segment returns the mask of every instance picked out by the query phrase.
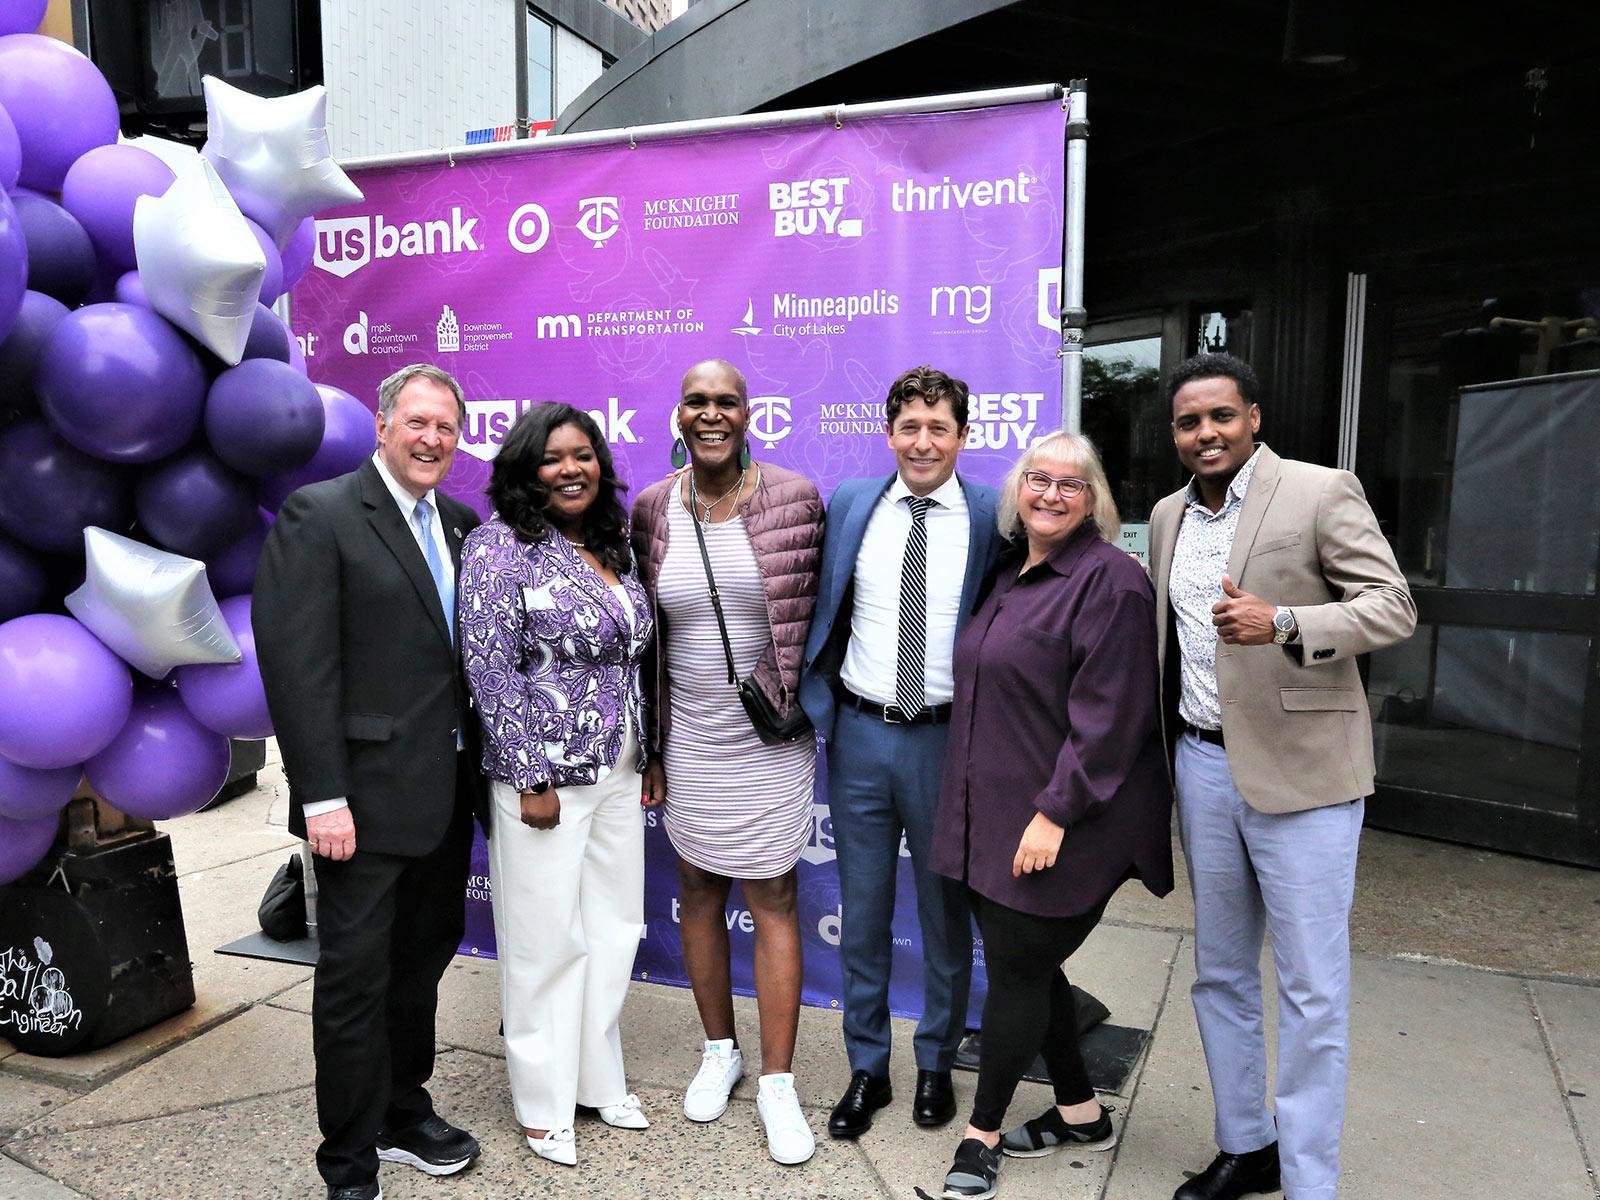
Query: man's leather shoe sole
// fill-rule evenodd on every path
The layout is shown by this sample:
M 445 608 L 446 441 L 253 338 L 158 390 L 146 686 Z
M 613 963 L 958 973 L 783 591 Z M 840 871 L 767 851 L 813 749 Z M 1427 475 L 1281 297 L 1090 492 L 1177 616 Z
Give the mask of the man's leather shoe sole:
M 853 1075 L 844 1095 L 832 1110 L 828 1122 L 828 1133 L 833 1138 L 854 1139 L 871 1128 L 873 1111 L 890 1104 L 893 1094 L 888 1078 L 874 1079 L 864 1071 L 856 1071 Z

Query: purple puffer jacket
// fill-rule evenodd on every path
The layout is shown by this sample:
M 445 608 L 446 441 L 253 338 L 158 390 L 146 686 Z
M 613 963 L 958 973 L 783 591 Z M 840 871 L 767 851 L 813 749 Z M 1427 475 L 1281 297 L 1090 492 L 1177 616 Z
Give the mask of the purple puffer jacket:
M 810 479 L 785 468 L 762 462 L 757 487 L 739 508 L 763 583 L 773 639 L 753 670 L 754 681 L 782 713 L 796 702 L 804 647 L 817 600 L 825 513 L 818 491 Z M 639 576 L 650 596 L 657 627 L 650 750 L 654 751 L 664 744 L 670 724 L 668 674 L 660 612 L 656 600 L 656 581 L 667 553 L 669 537 L 668 504 L 678 501 L 681 473 L 647 486 L 637 499 L 632 512 L 632 540 Z

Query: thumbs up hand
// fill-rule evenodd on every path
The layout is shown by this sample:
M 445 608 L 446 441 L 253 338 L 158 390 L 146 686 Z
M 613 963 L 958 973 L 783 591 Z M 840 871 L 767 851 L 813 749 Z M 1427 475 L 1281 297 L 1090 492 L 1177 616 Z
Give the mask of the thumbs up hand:
M 1263 645 L 1272 643 L 1275 607 L 1238 588 L 1226 573 L 1222 579 L 1223 600 L 1213 606 L 1213 622 L 1223 643 L 1240 645 Z

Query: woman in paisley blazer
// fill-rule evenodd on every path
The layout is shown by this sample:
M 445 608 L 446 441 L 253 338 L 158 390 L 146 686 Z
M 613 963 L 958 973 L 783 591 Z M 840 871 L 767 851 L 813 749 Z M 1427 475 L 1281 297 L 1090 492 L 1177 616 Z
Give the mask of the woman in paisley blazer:
M 490 857 L 508 1069 L 515 1107 L 531 1148 L 544 1159 L 575 1166 L 574 1108 L 592 1106 L 608 1124 L 634 1130 L 649 1126 L 625 1081 L 618 1023 L 643 923 L 643 827 L 644 705 L 639 666 L 653 627 L 649 601 L 634 572 L 618 482 L 606 441 L 590 416 L 564 403 L 541 403 L 527 410 L 508 433 L 493 467 L 488 493 L 497 513 L 469 536 L 462 551 L 459 609 L 466 672 L 483 727 L 483 770 L 492 783 Z

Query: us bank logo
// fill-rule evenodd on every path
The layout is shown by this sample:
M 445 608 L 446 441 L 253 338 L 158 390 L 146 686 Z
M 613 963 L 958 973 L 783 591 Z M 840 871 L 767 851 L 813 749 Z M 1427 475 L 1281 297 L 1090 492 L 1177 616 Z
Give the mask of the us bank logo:
M 466 420 L 458 445 L 459 449 L 484 462 L 490 462 L 497 456 L 504 438 L 520 412 L 520 402 L 514 399 L 493 398 L 489 399 L 466 400 Z
M 802 860 L 815 865 L 824 865 L 834 861 L 837 857 L 829 807 L 825 804 L 814 803 L 813 807 L 811 835 L 801 853 Z
M 749 416 L 747 428 L 767 449 L 771 449 L 792 432 L 791 399 L 780 396 L 755 396 L 748 399 Z M 678 406 L 674 405 L 667 413 L 668 439 L 675 440 L 684 435 L 678 423 Z
M 577 224 L 578 230 L 591 240 L 596 248 L 600 248 L 620 230 L 620 210 L 618 197 L 612 196 L 597 196 L 579 200 L 581 216 Z
M 479 217 L 467 217 L 460 206 L 452 206 L 448 216 L 396 224 L 389 223 L 382 214 L 315 221 L 314 265 L 336 277 L 345 278 L 375 259 L 448 256 L 482 250 L 477 231 Z

